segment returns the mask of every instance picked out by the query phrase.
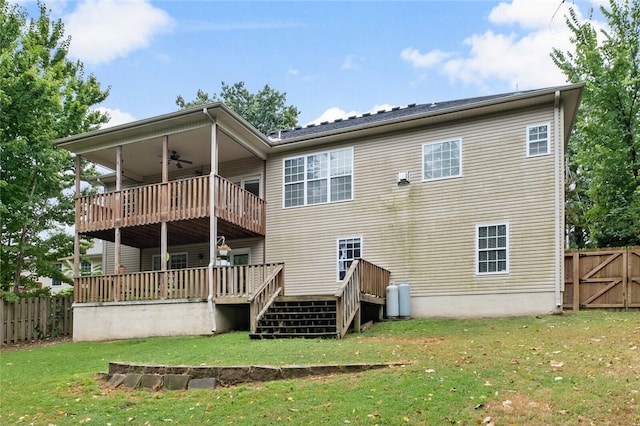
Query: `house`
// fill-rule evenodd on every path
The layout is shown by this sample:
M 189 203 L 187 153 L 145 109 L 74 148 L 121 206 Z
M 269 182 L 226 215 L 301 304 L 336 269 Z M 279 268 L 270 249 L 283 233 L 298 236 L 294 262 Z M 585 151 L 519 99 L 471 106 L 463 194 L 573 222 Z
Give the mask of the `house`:
M 271 312 L 279 302 L 303 306 L 302 311 L 333 311 L 334 319 L 302 320 L 295 323 L 308 336 L 315 336 L 318 321 L 342 336 L 349 326 L 357 327 L 363 315 L 379 318 L 389 282 L 409 284 L 411 316 L 417 317 L 448 317 L 544 314 L 561 309 L 563 285 L 564 198 L 564 155 L 584 86 L 579 84 L 438 103 L 416 105 L 263 135 L 220 102 L 58 140 L 56 144 L 88 160 L 114 170 L 104 193 L 76 199 L 76 241 L 81 234 L 113 243 L 114 249 L 100 277 L 81 277 L 77 242 L 75 258 L 74 339 L 83 340 L 219 332 L 234 328 L 249 328 L 253 336 L 263 337 L 287 331 Z M 124 245 L 138 249 L 125 271 L 118 272 Z
M 80 274 L 85 275 L 98 274 L 102 272 L 103 256 L 105 252 L 104 249 L 108 243 L 106 243 L 101 240 L 94 240 L 92 246 L 87 249 L 85 254 L 81 256 L 80 263 Z M 40 277 L 39 281 L 42 288 L 50 288 L 53 295 L 64 290 L 71 290 L 73 286 L 63 281 L 46 277 Z M 71 256 L 58 259 L 54 266 L 64 273 L 64 275 L 73 280 L 73 264 L 74 258 Z

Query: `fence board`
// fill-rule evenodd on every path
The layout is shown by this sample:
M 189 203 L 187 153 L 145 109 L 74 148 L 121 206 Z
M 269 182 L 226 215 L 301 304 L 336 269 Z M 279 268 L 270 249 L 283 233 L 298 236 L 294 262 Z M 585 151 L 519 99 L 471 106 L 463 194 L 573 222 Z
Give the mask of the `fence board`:
M 0 344 L 16 343 L 46 338 L 72 335 L 72 325 L 73 321 L 72 310 L 73 296 L 63 296 L 48 298 L 21 298 L 14 302 L 3 301 L 0 305 Z

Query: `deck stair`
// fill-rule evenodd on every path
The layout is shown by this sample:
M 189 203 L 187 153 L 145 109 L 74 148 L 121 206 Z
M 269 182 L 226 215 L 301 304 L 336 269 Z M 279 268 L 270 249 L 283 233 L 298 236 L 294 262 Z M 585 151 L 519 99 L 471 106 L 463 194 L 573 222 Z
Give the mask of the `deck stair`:
M 283 296 L 277 298 L 264 315 L 258 322 L 255 333 L 249 334 L 252 339 L 287 338 L 339 338 L 339 333 L 337 327 L 337 302 L 335 297 L 331 296 Z

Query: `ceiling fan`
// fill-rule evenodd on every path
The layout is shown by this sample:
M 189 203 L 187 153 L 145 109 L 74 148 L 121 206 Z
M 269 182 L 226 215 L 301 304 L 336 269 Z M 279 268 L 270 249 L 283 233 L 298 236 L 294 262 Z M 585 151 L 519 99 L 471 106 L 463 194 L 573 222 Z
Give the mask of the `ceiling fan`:
M 181 155 L 176 152 L 178 151 L 169 151 L 168 162 L 170 165 L 171 161 L 175 162 L 177 168 L 181 169 L 183 167 L 182 163 L 189 164 L 193 164 L 193 162 L 189 160 L 183 159 L 181 159 Z

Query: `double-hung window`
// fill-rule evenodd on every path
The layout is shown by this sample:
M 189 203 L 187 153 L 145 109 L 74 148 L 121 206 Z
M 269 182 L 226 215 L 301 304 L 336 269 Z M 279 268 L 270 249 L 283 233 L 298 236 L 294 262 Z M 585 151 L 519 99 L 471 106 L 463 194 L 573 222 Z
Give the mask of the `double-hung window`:
M 92 266 L 90 262 L 88 261 L 81 261 L 80 266 L 80 271 L 82 276 L 84 276 L 91 275 L 92 271 Z
M 527 156 L 537 156 L 549 154 L 549 131 L 550 127 L 549 123 L 544 123 L 528 126 L 526 127 L 527 136 Z
M 168 269 L 183 269 L 187 268 L 188 264 L 188 253 L 185 252 L 181 253 L 171 253 L 169 257 Z M 152 270 L 161 270 L 161 255 L 153 255 L 152 260 Z
M 342 281 L 345 277 L 346 273 L 354 260 L 362 256 L 362 252 L 361 237 L 354 237 L 351 238 L 338 239 L 337 261 L 338 281 Z
M 461 176 L 462 167 L 461 160 L 462 139 L 458 138 L 449 140 L 436 142 L 427 143 L 423 144 L 423 180 L 433 180 Z
M 344 148 L 314 154 L 284 159 L 283 169 L 284 179 L 283 178 L 284 207 L 291 207 L 343 201 L 352 199 L 353 174 L 353 148 Z
M 485 274 L 508 273 L 508 223 L 499 223 L 499 224 L 477 225 L 477 274 Z

